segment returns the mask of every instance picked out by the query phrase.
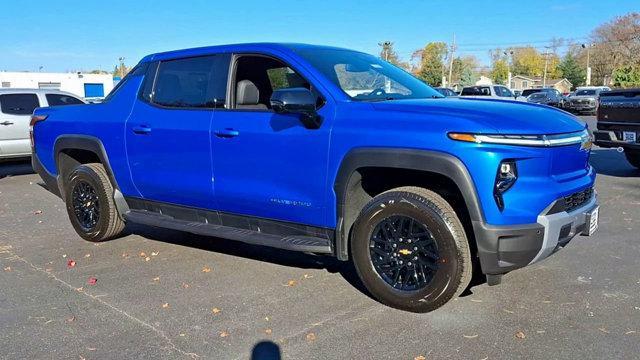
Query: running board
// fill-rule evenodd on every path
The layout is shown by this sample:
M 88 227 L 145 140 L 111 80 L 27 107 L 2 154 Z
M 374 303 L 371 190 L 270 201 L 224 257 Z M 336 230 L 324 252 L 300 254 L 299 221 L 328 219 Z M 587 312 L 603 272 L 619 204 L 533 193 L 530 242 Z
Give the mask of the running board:
M 324 254 L 332 254 L 331 239 L 304 235 L 279 235 L 262 232 L 258 226 L 257 231 L 203 222 L 182 220 L 166 215 L 151 211 L 143 210 L 131 210 L 124 215 L 126 221 L 157 227 L 165 228 L 192 233 L 200 235 L 224 238 L 255 245 L 267 246 L 286 250 Z

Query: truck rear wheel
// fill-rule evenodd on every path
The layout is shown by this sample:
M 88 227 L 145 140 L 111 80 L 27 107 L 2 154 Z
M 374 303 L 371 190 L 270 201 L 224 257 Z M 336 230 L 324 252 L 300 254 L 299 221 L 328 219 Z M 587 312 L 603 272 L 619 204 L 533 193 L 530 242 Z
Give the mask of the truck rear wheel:
M 83 239 L 94 242 L 98 242 L 118 237 L 123 233 L 125 225 L 117 211 L 113 197 L 113 187 L 102 164 L 96 163 L 79 165 L 68 175 L 64 183 L 64 187 L 67 213 L 74 228 Z
M 640 169 L 640 151 L 625 151 L 625 155 L 628 162 L 633 166 L 639 169 Z
M 364 207 L 354 225 L 350 241 L 352 257 L 357 271 L 364 285 L 375 298 L 388 306 L 413 312 L 427 312 L 437 309 L 460 294 L 468 285 L 472 277 L 471 256 L 469 246 L 463 227 L 454 210 L 442 197 L 431 191 L 416 187 L 402 187 L 387 191 L 375 197 Z

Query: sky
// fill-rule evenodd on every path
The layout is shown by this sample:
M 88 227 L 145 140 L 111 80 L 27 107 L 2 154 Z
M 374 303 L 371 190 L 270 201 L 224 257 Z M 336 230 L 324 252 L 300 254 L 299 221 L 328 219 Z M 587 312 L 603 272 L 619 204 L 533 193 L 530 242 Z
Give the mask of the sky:
M 413 51 L 432 41 L 450 42 L 455 33 L 459 55 L 475 55 L 484 65 L 489 62 L 488 49 L 531 44 L 542 48 L 553 38 L 571 39 L 579 43 L 587 41 L 587 37 L 595 27 L 616 17 L 634 11 L 640 11 L 640 0 L 578 0 L 494 1 L 474 0 L 440 1 L 397 0 L 385 1 L 313 0 L 282 0 L 278 1 L 248 0 L 225 1 L 185 0 L 74 1 L 68 0 L 0 0 L 0 71 L 34 71 L 57 72 L 101 69 L 111 71 L 122 56 L 126 64 L 133 65 L 149 53 L 201 46 L 247 42 L 298 42 L 339 46 L 377 54 L 380 41 L 393 41 L 401 58 L 408 61 Z

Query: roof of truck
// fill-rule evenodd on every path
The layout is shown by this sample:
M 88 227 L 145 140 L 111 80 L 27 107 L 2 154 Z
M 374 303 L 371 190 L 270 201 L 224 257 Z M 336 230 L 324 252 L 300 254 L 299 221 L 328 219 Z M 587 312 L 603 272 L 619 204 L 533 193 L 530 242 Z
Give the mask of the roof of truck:
M 285 51 L 309 49 L 328 50 L 326 49 L 339 50 L 346 50 L 353 51 L 353 50 L 344 48 L 322 45 L 316 45 L 300 43 L 277 43 L 266 42 L 262 43 L 244 43 L 224 45 L 220 45 L 183 49 L 156 53 L 145 56 L 140 62 L 143 62 L 181 57 L 203 55 L 213 53 L 236 52 L 241 52 L 267 50 Z
M 67 95 L 72 96 L 76 98 L 80 97 L 76 95 L 68 92 L 54 89 L 46 89 L 24 88 L 0 88 L 0 95 L 7 94 L 22 94 L 26 93 L 31 94 L 54 94 Z

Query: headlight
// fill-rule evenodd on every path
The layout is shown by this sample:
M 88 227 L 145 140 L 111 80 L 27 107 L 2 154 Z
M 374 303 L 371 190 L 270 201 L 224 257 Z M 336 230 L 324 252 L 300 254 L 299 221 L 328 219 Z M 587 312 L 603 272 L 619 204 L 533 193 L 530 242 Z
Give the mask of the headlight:
M 552 135 L 512 135 L 490 134 L 448 133 L 450 139 L 459 141 L 479 143 L 485 143 L 506 145 L 523 146 L 549 147 L 558 146 L 562 146 L 582 143 L 584 136 L 588 136 L 588 132 L 586 129 L 578 132 Z
M 517 179 L 517 170 L 515 161 L 511 160 L 504 160 L 499 165 L 496 177 L 494 188 L 494 196 L 496 203 L 501 212 L 504 208 L 503 194 L 509 190 L 515 183 Z

